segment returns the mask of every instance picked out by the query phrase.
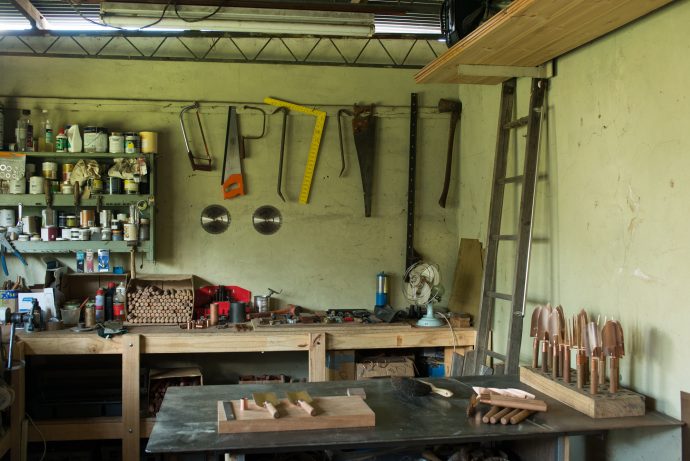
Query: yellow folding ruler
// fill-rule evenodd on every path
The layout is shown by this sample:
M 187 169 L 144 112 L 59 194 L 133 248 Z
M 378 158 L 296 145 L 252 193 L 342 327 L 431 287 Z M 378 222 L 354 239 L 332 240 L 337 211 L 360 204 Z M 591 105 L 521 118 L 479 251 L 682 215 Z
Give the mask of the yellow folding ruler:
M 300 191 L 299 199 L 299 203 L 304 204 L 308 203 L 309 196 L 314 173 L 320 145 L 326 118 L 326 112 L 276 99 L 268 97 L 264 99 L 264 103 L 275 106 L 288 108 L 287 109 L 315 116 L 316 120 L 309 149 L 308 157 Z

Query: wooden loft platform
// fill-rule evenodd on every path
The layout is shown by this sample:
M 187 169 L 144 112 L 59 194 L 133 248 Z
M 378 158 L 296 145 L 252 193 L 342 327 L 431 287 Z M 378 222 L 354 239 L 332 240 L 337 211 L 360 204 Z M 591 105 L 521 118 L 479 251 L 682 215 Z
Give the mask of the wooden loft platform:
M 415 79 L 417 83 L 455 83 L 496 84 L 506 80 L 508 76 L 494 76 L 497 74 L 461 75 L 459 65 L 486 66 L 537 67 L 561 55 L 608 33 L 667 4 L 673 0 L 515 0 L 508 7 L 495 15 L 416 74 Z

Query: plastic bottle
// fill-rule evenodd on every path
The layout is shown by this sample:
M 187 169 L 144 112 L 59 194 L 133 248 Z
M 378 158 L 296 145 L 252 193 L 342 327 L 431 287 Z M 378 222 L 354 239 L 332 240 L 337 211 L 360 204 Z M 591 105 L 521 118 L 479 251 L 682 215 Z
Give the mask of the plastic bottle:
M 52 128 L 52 124 L 48 116 L 48 110 L 43 108 L 42 113 L 41 128 L 38 146 L 38 150 L 41 152 L 54 152 L 54 134 Z
M 103 289 L 99 288 L 96 293 L 95 300 L 95 319 L 97 323 L 101 323 L 105 320 L 104 297 L 105 294 Z
M 21 115 L 17 122 L 17 126 L 15 131 L 16 137 L 17 149 L 19 152 L 23 152 L 27 151 L 27 131 L 29 119 L 30 111 L 28 110 L 22 110 Z
M 82 152 L 83 146 L 79 126 L 75 124 L 69 127 L 66 134 L 68 138 L 68 151 L 74 153 L 78 153 Z
M 68 140 L 67 136 L 66 136 L 63 128 L 60 128 L 58 135 L 56 136 L 55 149 L 56 152 L 68 152 Z
M 114 320 L 118 320 L 125 321 L 125 311 L 126 291 L 126 287 L 122 281 L 115 290 L 115 294 L 113 300 L 113 316 Z

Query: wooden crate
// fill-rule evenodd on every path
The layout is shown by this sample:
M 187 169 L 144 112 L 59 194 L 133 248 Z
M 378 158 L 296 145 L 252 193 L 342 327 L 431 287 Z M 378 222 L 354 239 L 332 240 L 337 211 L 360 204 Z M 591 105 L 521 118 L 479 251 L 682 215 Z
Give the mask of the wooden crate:
M 571 383 L 565 383 L 562 378 L 553 379 L 550 373 L 545 373 L 538 369 L 530 367 L 520 367 L 520 381 L 545 394 L 593 418 L 608 418 L 632 416 L 641 416 L 645 414 L 645 397 L 630 390 L 621 388 L 614 394 L 609 393 L 608 383 L 599 386 L 599 393 L 594 395 L 589 394 L 589 385 L 582 390 L 577 388 L 577 375 L 575 369 L 571 373 Z

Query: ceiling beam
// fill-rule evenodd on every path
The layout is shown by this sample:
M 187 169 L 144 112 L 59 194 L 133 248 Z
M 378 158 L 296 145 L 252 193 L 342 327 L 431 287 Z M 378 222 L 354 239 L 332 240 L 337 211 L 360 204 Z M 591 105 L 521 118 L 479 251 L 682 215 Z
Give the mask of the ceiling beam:
M 31 24 L 32 28 L 42 30 L 48 30 L 50 27 L 49 22 L 45 18 L 35 7 L 30 0 L 10 0 L 10 3 L 14 5 L 17 9 Z

